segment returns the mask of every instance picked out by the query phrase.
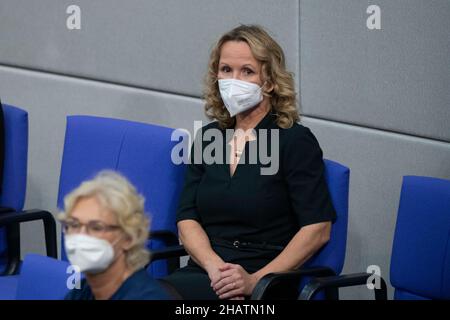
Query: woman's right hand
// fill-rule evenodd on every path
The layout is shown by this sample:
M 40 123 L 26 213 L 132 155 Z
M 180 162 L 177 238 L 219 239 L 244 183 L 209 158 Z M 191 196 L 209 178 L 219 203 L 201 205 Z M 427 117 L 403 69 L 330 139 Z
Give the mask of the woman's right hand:
M 222 280 L 223 275 L 223 271 L 228 269 L 227 268 L 228 264 L 226 262 L 222 261 L 217 263 L 213 263 L 205 265 L 205 272 L 206 270 L 211 281 L 210 285 L 213 289 L 214 291 L 214 288 L 218 282 Z M 245 297 L 240 295 L 236 295 L 229 298 L 229 300 L 245 300 Z
M 212 264 L 205 266 L 205 271 L 207 271 L 208 277 L 209 277 L 211 281 L 210 286 L 214 289 L 213 287 L 221 280 L 222 280 L 222 271 L 226 264 L 225 262 L 221 262 L 221 263 Z M 231 300 L 245 300 L 244 296 L 235 296 L 231 298 L 229 299 Z

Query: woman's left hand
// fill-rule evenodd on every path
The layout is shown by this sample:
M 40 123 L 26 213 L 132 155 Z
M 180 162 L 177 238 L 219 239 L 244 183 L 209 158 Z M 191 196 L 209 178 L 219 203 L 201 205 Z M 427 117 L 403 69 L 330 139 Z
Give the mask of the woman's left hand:
M 237 264 L 226 263 L 226 264 L 220 267 L 221 275 L 220 279 L 212 283 L 212 287 L 220 299 L 228 299 L 237 297 L 250 296 L 258 280 L 254 274 L 248 274 L 243 267 Z

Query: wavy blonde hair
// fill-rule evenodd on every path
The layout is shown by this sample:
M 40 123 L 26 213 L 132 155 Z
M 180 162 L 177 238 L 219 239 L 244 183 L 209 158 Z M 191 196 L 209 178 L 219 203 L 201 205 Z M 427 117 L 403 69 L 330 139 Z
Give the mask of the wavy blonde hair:
M 271 93 L 263 92 L 264 95 L 270 97 L 270 101 L 272 110 L 277 116 L 277 125 L 282 128 L 290 128 L 295 122 L 299 121 L 300 117 L 297 107 L 296 95 L 293 74 L 286 70 L 285 61 L 285 57 L 283 51 L 276 41 L 261 27 L 256 25 L 241 25 L 224 34 L 218 41 L 212 49 L 208 66 L 208 70 L 205 79 L 204 100 L 205 98 L 205 111 L 208 118 L 217 120 L 221 128 L 229 128 L 235 125 L 235 117 L 231 117 L 222 100 L 218 86 L 218 80 L 217 76 L 221 50 L 223 44 L 229 41 L 242 41 L 248 44 L 255 59 L 261 63 L 263 80 L 269 85 L 273 85 L 273 89 Z
M 138 194 L 134 186 L 123 176 L 113 171 L 106 170 L 99 172 L 95 178 L 84 182 L 64 198 L 64 212 L 57 217 L 61 220 L 68 218 L 78 201 L 84 198 L 95 197 L 103 208 L 111 211 L 116 217 L 121 230 L 131 239 L 131 248 L 125 252 L 126 262 L 128 266 L 134 271 L 144 267 L 149 262 L 150 254 L 146 247 L 146 242 L 148 238 L 150 222 L 144 211 L 144 198 Z

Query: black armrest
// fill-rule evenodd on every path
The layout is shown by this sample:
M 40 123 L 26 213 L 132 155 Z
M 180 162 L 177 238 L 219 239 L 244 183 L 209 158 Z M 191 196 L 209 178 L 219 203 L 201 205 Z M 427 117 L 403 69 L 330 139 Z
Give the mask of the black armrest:
M 164 230 L 158 230 L 154 231 L 150 231 L 148 238 L 149 240 L 154 239 L 162 240 L 167 246 L 175 246 L 179 244 L 179 241 L 177 235 L 170 231 Z
M 158 260 L 181 257 L 188 255 L 188 254 L 182 245 L 175 245 L 177 246 L 173 246 L 166 248 L 158 250 L 152 251 L 150 262 L 150 263 Z
M 11 212 L 15 212 L 15 209 L 6 207 L 0 207 L 0 214 Z
M 338 288 L 354 286 L 363 285 L 367 284 L 368 279 L 373 276 L 378 277 L 378 276 L 370 273 L 361 273 L 357 274 L 351 274 L 331 277 L 317 278 L 314 279 L 305 286 L 299 296 L 299 300 L 309 300 L 314 297 L 316 293 L 324 289 L 331 288 Z M 387 289 L 386 284 L 383 278 L 379 276 L 380 283 L 381 284 L 380 288 L 374 288 L 375 294 L 375 300 L 387 300 Z
M 7 226 L 8 256 L 8 265 L 2 275 L 7 275 L 16 274 L 20 265 L 20 231 L 19 224 L 25 222 L 40 220 L 43 220 L 47 256 L 57 258 L 57 240 L 56 225 L 54 217 L 50 212 L 42 210 L 26 210 L 28 211 L 2 213 L 0 216 L 0 226 Z
M 335 272 L 331 269 L 327 267 L 314 267 L 312 268 L 305 268 L 287 272 L 271 273 L 266 275 L 259 280 L 252 293 L 251 299 L 254 300 L 272 299 L 270 293 L 270 289 L 280 285 L 293 287 L 293 290 L 297 290 L 300 283 L 301 278 L 305 276 L 334 276 Z M 328 295 L 332 295 L 333 293 L 331 289 L 328 293 Z
M 172 252 L 174 251 L 169 248 L 178 247 L 179 245 L 179 241 L 177 235 L 170 231 L 164 230 L 158 230 L 156 231 L 151 231 L 149 235 L 148 239 L 157 239 L 163 241 L 168 248 L 152 250 L 151 259 L 147 266 L 151 263 L 157 260 L 167 259 L 167 264 L 168 272 L 170 273 L 174 271 L 180 267 L 180 263 L 179 259 L 174 259 L 185 254 L 176 255 Z M 165 253 L 168 249 L 170 253 Z

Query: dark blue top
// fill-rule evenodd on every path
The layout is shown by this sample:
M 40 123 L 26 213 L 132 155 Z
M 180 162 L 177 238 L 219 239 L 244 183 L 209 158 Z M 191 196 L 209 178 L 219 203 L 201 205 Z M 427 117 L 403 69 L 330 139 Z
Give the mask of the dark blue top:
M 117 291 L 111 296 L 109 300 L 169 300 L 171 299 L 167 292 L 162 288 L 160 284 L 149 275 L 145 269 L 142 269 L 137 271 L 127 278 Z M 87 281 L 83 279 L 80 285 L 80 289 L 73 289 L 66 295 L 65 300 L 96 300 Z

